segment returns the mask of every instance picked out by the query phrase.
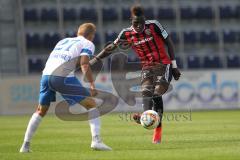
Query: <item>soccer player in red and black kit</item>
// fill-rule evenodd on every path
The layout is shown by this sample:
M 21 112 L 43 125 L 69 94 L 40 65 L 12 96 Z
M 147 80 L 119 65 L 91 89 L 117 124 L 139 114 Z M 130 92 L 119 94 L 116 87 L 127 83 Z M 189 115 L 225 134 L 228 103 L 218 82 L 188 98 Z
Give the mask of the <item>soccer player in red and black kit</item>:
M 142 67 L 141 80 L 143 103 L 143 110 L 153 110 L 157 111 L 161 118 L 163 114 L 163 103 L 162 96 L 168 89 L 171 80 L 173 75 L 175 81 L 179 79 L 181 74 L 177 67 L 177 66 L 174 54 L 174 49 L 172 41 L 170 37 L 166 31 L 158 21 L 154 20 L 145 20 L 144 12 L 141 6 L 137 5 L 131 8 L 131 27 L 123 29 L 120 33 L 117 39 L 112 43 L 108 45 L 95 57 L 90 61 L 91 65 L 103 58 L 111 54 L 115 48 L 122 43 L 129 44 L 138 56 L 141 62 Z M 159 125 L 154 131 L 153 138 L 152 142 L 156 144 L 161 142 L 162 128 L 162 121 Z M 140 123 L 140 114 L 135 114 L 133 117 L 136 122 Z M 167 45 L 168 51 L 164 50 Z

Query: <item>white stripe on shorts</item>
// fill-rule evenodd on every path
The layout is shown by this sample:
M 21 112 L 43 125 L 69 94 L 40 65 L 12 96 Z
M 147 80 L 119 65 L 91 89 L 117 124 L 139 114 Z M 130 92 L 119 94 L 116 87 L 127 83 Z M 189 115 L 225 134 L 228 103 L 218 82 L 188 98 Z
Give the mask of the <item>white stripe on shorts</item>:
M 170 65 L 169 63 L 166 67 L 165 74 L 165 78 L 168 83 L 169 81 L 169 71 Z

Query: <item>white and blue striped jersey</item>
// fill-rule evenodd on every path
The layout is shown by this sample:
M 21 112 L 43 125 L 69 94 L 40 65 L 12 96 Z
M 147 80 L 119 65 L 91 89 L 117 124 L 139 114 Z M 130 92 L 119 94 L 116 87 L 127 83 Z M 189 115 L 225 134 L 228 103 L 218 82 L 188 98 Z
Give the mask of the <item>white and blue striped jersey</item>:
M 43 75 L 52 75 L 65 77 L 69 76 L 73 76 L 73 72 L 76 68 L 77 63 L 80 56 L 86 55 L 90 57 L 94 54 L 95 48 L 94 44 L 93 43 L 82 36 L 78 36 L 80 37 L 68 38 L 62 39 L 62 40 L 58 42 L 48 58 L 45 67 L 43 71 Z

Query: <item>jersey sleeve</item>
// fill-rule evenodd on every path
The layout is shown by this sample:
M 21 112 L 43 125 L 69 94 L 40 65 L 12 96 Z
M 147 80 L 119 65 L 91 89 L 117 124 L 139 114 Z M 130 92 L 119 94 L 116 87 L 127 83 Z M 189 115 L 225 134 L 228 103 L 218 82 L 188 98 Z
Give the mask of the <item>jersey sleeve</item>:
M 155 20 L 150 21 L 152 22 L 154 26 L 154 30 L 165 39 L 168 37 L 168 33 L 167 32 L 159 22 Z
M 84 56 L 85 55 L 89 56 L 90 59 L 92 55 L 93 57 L 95 49 L 95 45 L 91 42 L 89 42 L 85 44 L 82 48 L 80 52 L 80 56 Z
M 125 33 L 125 29 L 123 29 L 119 34 L 117 38 L 115 39 L 113 43 L 116 45 L 118 45 L 120 42 L 125 41 L 126 41 L 126 37 L 124 33 Z

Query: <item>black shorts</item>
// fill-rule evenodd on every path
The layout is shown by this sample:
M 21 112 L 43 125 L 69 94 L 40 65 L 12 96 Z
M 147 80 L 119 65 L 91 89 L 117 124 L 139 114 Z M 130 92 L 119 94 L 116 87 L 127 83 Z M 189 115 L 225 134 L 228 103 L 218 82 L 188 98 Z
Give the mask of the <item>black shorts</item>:
M 171 64 L 163 65 L 165 64 L 160 64 L 153 67 L 145 69 L 142 70 L 141 77 L 141 84 L 143 84 L 146 80 L 149 81 L 149 80 L 151 81 L 153 86 L 160 85 L 158 84 L 165 83 L 170 83 L 172 79 L 172 66 Z

